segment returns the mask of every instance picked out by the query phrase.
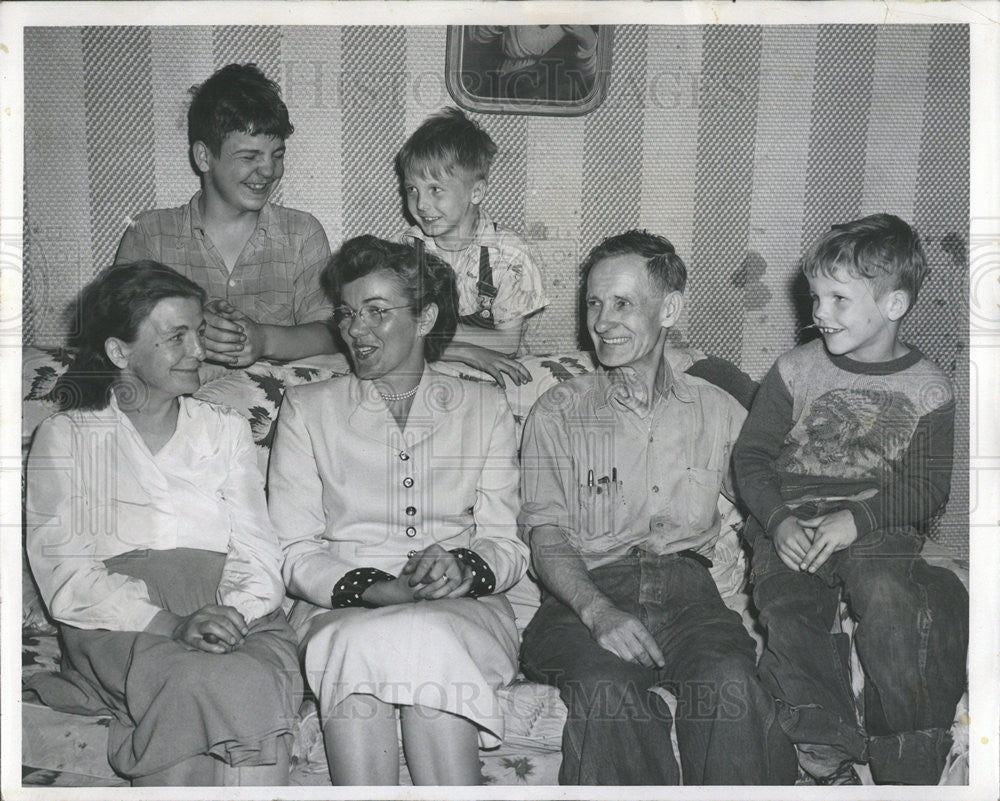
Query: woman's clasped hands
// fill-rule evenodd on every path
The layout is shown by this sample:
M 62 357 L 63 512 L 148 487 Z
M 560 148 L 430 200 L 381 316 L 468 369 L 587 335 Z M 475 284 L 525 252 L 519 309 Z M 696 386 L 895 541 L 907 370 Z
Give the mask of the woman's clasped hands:
M 463 597 L 472 585 L 473 576 L 471 570 L 453 554 L 438 545 L 434 544 L 410 557 L 402 569 L 398 578 L 392 581 L 377 582 L 366 589 L 363 595 L 364 601 L 379 606 L 416 602 L 420 600 L 431 600 Z
M 432 600 L 444 598 L 455 598 L 464 596 L 472 585 L 473 577 L 471 570 L 453 554 L 436 544 L 410 557 L 402 569 L 399 581 L 404 581 L 413 589 L 414 600 Z
M 224 605 L 207 605 L 185 617 L 179 617 L 172 633 L 174 639 L 196 649 L 219 654 L 231 652 L 240 647 L 244 642 L 249 630 L 243 615 L 233 607 Z

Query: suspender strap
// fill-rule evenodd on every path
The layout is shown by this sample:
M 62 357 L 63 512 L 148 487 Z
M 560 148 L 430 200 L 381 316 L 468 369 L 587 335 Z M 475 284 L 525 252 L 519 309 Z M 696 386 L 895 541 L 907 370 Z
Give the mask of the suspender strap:
M 480 246 L 479 271 L 479 279 L 477 283 L 477 288 L 480 295 L 492 299 L 496 297 L 498 291 L 493 284 L 492 273 L 488 248 L 485 246 Z
M 477 283 L 478 301 L 479 308 L 476 312 L 459 318 L 464 323 L 485 328 L 494 328 L 494 319 L 492 309 L 493 301 L 499 292 L 494 285 L 488 247 L 480 245 L 479 276 Z M 496 222 L 493 229 L 496 230 Z
M 492 270 L 490 262 L 489 249 L 485 246 L 480 246 L 479 263 L 479 277 L 476 285 L 479 298 L 480 309 L 472 314 L 460 317 L 462 322 L 480 327 L 493 328 L 492 302 L 496 298 L 498 291 L 493 282 Z M 418 258 L 422 261 L 424 257 L 425 243 L 420 237 L 414 237 L 414 246 L 418 253 Z M 496 222 L 493 229 L 496 230 Z

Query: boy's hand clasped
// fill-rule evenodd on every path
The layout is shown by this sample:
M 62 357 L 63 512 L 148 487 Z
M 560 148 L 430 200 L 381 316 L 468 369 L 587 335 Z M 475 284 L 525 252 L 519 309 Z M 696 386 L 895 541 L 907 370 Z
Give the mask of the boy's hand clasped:
M 807 519 L 788 517 L 778 525 L 773 536 L 773 541 L 778 555 L 789 568 L 797 571 L 814 573 L 836 552 L 847 548 L 857 540 L 857 531 L 853 516 L 849 510 L 844 509 Z
M 800 569 L 811 573 L 816 571 L 834 553 L 848 547 L 857 540 L 857 532 L 853 516 L 849 510 L 843 509 L 810 519 L 799 521 L 802 526 L 812 533 L 812 546 L 803 559 Z
M 222 299 L 212 299 L 204 308 L 206 324 L 204 343 L 208 360 L 234 367 L 247 367 L 261 358 L 265 350 L 264 334 L 263 327 Z

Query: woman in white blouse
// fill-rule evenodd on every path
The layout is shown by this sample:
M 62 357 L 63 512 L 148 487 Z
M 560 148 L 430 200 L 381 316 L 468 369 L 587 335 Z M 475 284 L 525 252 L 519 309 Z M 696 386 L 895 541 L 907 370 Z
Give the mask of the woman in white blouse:
M 364 236 L 346 242 L 324 271 L 323 285 L 335 308 L 335 320 L 352 359 L 354 375 L 289 389 L 282 404 L 269 470 L 269 509 L 285 554 L 284 577 L 290 593 L 300 598 L 291 618 L 300 635 L 307 680 L 318 699 L 331 778 L 338 785 L 393 785 L 398 783 L 397 714 L 409 771 L 414 784 L 465 785 L 481 783 L 477 747 L 497 745 L 503 736 L 503 721 L 495 693 L 516 674 L 517 636 L 511 607 L 502 591 L 512 586 L 527 569 L 527 547 L 517 539 L 518 479 L 514 419 L 499 388 L 438 374 L 426 363 L 437 358 L 453 336 L 456 323 L 455 275 L 446 264 L 409 246 Z
M 199 387 L 198 369 L 203 357 L 203 290 L 173 270 L 152 261 L 110 268 L 85 290 L 80 308 L 82 326 L 79 354 L 54 391 L 64 411 L 42 422 L 35 435 L 27 466 L 27 548 L 32 570 L 51 615 L 59 622 L 64 644 L 64 672 L 35 677 L 30 685 L 50 706 L 80 712 L 110 711 L 109 763 L 135 785 L 287 784 L 295 694 L 300 691 L 294 636 L 282 613 L 281 552 L 268 519 L 263 484 L 246 421 L 234 412 L 186 397 Z

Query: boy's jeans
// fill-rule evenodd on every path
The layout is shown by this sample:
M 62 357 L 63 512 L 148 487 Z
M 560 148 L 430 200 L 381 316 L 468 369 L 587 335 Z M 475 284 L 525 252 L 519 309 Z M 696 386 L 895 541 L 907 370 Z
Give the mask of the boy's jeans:
M 745 630 L 739 615 L 725 606 L 706 566 L 679 554 L 656 556 L 634 549 L 632 555 L 590 571 L 595 585 L 620 609 L 637 617 L 653 635 L 665 656 L 666 666 L 658 670 L 627 662 L 598 645 L 576 614 L 554 597 L 548 595 L 525 631 L 521 655 L 525 672 L 532 679 L 558 685 L 569 712 L 563 736 L 563 760 L 559 776 L 561 785 L 677 785 L 680 778 L 670 742 L 672 718 L 665 701 L 649 688 L 661 684 L 677 697 L 677 734 L 685 784 L 792 784 L 796 771 L 794 749 L 778 723 L 774 703 L 757 675 L 753 642 Z
M 763 680 L 779 701 L 779 715 L 784 728 L 798 748 L 802 766 L 815 776 L 829 775 L 844 761 L 868 762 L 876 782 L 937 784 L 950 743 L 949 733 L 957 703 L 965 690 L 968 635 L 968 596 L 958 577 L 946 569 L 928 565 L 919 555 L 923 538 L 907 528 L 873 532 L 831 556 L 814 575 L 787 568 L 755 520 L 749 519 L 746 533 L 753 547 L 752 576 L 755 600 L 766 635 L 766 646 L 759 665 Z M 859 727 L 847 669 L 846 649 L 830 631 L 837 614 L 840 590 L 858 624 L 854 640 L 865 675 L 865 728 Z

